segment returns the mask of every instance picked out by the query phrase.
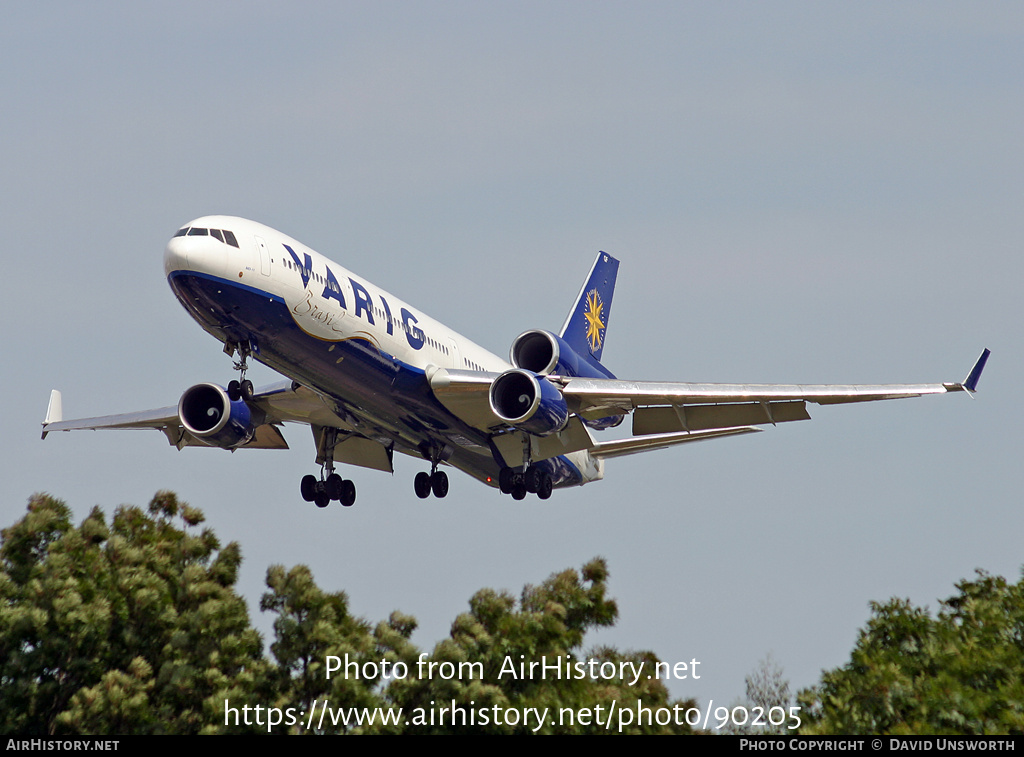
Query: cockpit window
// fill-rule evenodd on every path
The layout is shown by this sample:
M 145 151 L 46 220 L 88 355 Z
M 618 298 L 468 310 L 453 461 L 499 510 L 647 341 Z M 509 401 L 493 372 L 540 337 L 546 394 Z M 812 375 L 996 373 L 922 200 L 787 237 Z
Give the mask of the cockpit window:
M 212 236 L 218 240 L 229 245 L 239 248 L 239 245 L 235 236 L 232 231 L 226 230 L 212 229 L 193 227 L 184 227 L 174 234 L 175 237 L 186 236 Z

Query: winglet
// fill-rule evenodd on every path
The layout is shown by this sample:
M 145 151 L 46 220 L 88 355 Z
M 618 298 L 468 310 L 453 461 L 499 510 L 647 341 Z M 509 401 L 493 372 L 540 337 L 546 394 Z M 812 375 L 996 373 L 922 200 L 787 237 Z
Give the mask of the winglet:
M 990 354 L 990 350 L 986 348 L 979 358 L 963 383 L 963 387 L 968 393 L 973 394 L 976 390 L 978 381 L 986 364 L 988 358 Z
M 44 429 L 42 433 L 42 439 L 46 438 L 47 432 L 45 429 L 47 425 L 63 420 L 62 405 L 62 396 L 60 390 L 52 389 L 46 415 L 43 422 Z

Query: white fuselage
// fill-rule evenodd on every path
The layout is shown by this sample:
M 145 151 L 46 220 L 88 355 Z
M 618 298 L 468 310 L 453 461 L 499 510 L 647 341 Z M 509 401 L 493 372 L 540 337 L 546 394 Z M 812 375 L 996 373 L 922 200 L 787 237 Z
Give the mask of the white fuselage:
M 180 301 L 203 328 L 227 345 L 250 345 L 253 356 L 288 377 L 336 401 L 350 417 L 367 425 L 358 432 L 395 450 L 420 457 L 428 446 L 445 448 L 443 460 L 492 485 L 499 467 L 487 434 L 467 427 L 436 403 L 423 376 L 438 368 L 499 374 L 512 367 L 510 363 L 294 239 L 262 224 L 230 216 L 207 216 L 192 221 L 168 242 L 164 256 L 165 272 Z M 601 464 L 582 451 L 551 461 L 564 471 L 556 485 L 580 484 L 601 477 Z

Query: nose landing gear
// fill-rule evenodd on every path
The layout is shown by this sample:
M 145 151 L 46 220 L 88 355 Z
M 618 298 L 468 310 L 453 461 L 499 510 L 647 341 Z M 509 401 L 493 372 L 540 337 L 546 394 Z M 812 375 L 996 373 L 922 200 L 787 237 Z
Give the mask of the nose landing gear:
M 252 382 L 244 378 L 248 367 L 247 360 L 252 351 L 250 344 L 236 343 L 238 344 L 227 343 L 224 351 L 233 354 L 236 350 L 240 359 L 234 362 L 234 369 L 240 372 L 239 379 L 230 381 L 227 387 L 228 398 L 234 402 L 240 400 L 251 401 L 254 396 L 254 388 Z

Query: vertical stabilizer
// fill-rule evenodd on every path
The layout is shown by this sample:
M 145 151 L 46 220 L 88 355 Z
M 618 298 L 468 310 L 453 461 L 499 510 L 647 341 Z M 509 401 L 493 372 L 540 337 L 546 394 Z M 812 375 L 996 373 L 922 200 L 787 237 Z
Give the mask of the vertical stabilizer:
M 605 335 L 609 320 L 619 261 L 605 252 L 600 252 L 561 330 L 560 337 L 571 346 L 578 355 L 596 362 L 600 362 L 605 340 Z

